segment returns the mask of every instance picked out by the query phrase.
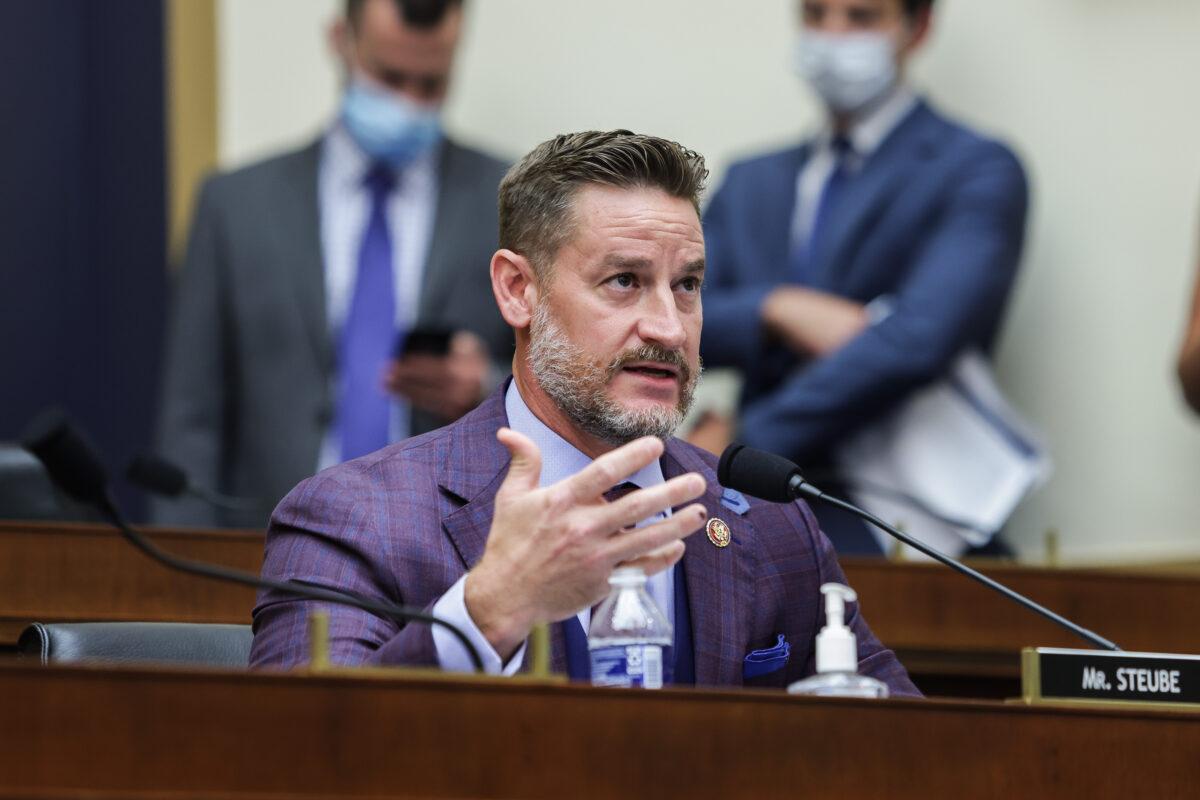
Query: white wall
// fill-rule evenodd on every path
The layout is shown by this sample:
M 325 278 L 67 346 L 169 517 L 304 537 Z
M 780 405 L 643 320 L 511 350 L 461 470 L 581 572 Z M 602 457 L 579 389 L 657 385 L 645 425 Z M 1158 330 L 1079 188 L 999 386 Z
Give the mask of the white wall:
M 1059 530 L 1064 559 L 1076 561 L 1200 557 L 1200 423 L 1184 412 L 1173 381 L 1172 361 L 1185 313 L 1196 252 L 1200 187 L 1200 105 L 1195 100 L 1200 61 L 1200 3 L 1183 0 L 939 0 L 937 28 L 913 75 L 942 108 L 1004 137 L 1020 152 L 1031 175 L 1034 194 L 1026 259 L 999 353 L 1000 378 L 1014 399 L 1050 435 L 1058 467 L 1052 482 L 1019 511 L 1009 535 L 1025 555 L 1038 556 L 1046 529 Z M 759 146 L 794 139 L 816 119 L 816 111 L 787 69 L 793 15 L 791 0 L 608 0 L 474 0 L 447 121 L 458 135 L 512 157 L 561 130 L 623 126 L 675 138 L 709 156 L 716 180 L 729 159 Z M 220 160 L 229 166 L 314 135 L 335 107 L 337 82 L 323 30 L 340 6 L 338 0 L 223 0 L 220 4 Z
M 471 0 L 468 28 L 457 68 L 454 93 L 447 109 L 447 125 L 454 133 L 501 154 L 516 158 L 542 140 L 568 129 L 627 127 L 676 138 L 711 158 L 715 177 L 730 158 L 763 142 L 786 142 L 815 117 L 815 108 L 787 70 L 792 14 L 786 1 L 763 2 L 759 16 L 747 21 L 743 4 L 709 0 L 615 0 L 600 4 L 579 0 Z M 220 0 L 219 14 L 220 158 L 224 165 L 235 165 L 313 135 L 333 112 L 337 101 L 337 74 L 326 44 L 325 29 L 342 7 L 341 0 Z M 744 31 L 731 41 L 728 31 Z
M 1162 557 L 1200 553 L 1200 426 L 1183 411 L 1172 373 L 1174 352 L 1181 334 L 1195 256 L 1200 174 L 1200 106 L 1193 101 L 1200 61 L 1200 3 L 1172 1 L 1018 0 L 960 0 L 945 4 L 938 38 L 919 74 L 948 108 L 1007 136 L 1021 152 L 1034 182 L 1034 203 L 1024 269 L 1000 353 L 1001 378 L 1016 399 L 1049 433 L 1059 466 L 1054 480 L 1020 512 L 1013 526 L 1016 539 L 1032 550 L 1048 526 L 1060 529 L 1066 555 L 1076 558 Z

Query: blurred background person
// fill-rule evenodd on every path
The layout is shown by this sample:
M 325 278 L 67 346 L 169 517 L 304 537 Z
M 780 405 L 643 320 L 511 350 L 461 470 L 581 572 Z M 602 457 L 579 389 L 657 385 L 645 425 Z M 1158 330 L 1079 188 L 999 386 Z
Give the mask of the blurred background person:
M 160 426 L 160 450 L 201 486 L 263 502 L 261 511 L 219 511 L 193 500 L 158 503 L 153 517 L 160 523 L 259 527 L 272 505 L 300 480 L 320 469 L 444 424 L 468 412 L 507 371 L 512 339 L 491 298 L 487 266 L 497 238 L 495 192 L 506 167 L 501 161 L 452 141 L 442 131 L 440 117 L 463 24 L 463 3 L 452 0 L 349 0 L 328 35 L 345 78 L 337 117 L 315 143 L 208 180 L 201 189 L 170 327 Z
M 1183 339 L 1177 306 L 1195 283 L 1196 187 L 1200 178 L 1200 108 L 1178 101 L 1177 76 L 1200 71 L 1200 4 L 1059 4 L 1033 0 L 958 0 L 934 5 L 936 28 L 905 71 L 946 112 L 1012 142 L 1037 189 L 1017 282 L 995 350 L 1004 391 L 1049 437 L 1058 468 L 1052 482 L 1019 506 L 1003 537 L 1025 559 L 1041 559 L 1047 530 L 1057 531 L 1063 563 L 1200 559 L 1195 476 L 1200 470 L 1200 425 L 1182 397 L 1174 363 Z M 7 169 L 0 187 L 0 249 L 5 255 L 0 303 L 0 439 L 14 441 L 39 409 L 61 404 L 92 434 L 116 472 L 150 444 L 158 413 L 168 249 L 185 240 L 199 173 L 242 166 L 328 128 L 344 88 L 318 33 L 345 10 L 344 0 L 131 0 L 119 3 L 60 0 L 10 6 L 0 38 L 14 68 L 0 82 L 13 122 L 0 131 Z M 623 127 L 660 132 L 710 153 L 714 187 L 722 184 L 731 154 L 797 143 L 825 117 L 814 93 L 798 91 L 790 64 L 798 0 L 753 4 L 700 0 L 592 4 L 542 0 L 469 2 L 443 121 L 451 134 L 499 153 L 518 153 L 562 130 Z M 139 493 L 120 481 L 116 489 L 129 512 L 143 520 Z M 1150 479 L 1129 481 L 1129 464 L 1147 464 Z M 718 386 L 713 368 L 700 391 Z M 1121 486 L 1118 506 L 1103 493 Z M 735 410 L 736 391 L 722 405 Z
M 737 366 L 744 375 L 737 437 L 749 445 L 781 453 L 811 470 L 827 470 L 833 445 L 875 420 L 916 389 L 943 375 L 957 355 L 970 345 L 990 352 L 1017 270 L 1025 229 L 1027 186 L 1022 166 L 1007 148 L 943 116 L 907 84 L 905 67 L 929 35 L 933 0 L 801 0 L 794 68 L 819 96 L 827 115 L 822 131 L 802 144 L 733 164 L 705 213 L 708 267 L 702 352 L 706 366 Z M 862 523 L 839 511 L 819 508 L 820 523 L 842 554 L 879 552 L 879 545 Z M 702 425 L 694 440 L 712 433 Z

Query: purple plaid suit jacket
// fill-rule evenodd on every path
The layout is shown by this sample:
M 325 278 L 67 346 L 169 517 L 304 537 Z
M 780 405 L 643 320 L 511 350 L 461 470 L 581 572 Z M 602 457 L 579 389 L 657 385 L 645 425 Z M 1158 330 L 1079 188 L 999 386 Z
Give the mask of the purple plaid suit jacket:
M 503 387 L 459 422 L 324 471 L 298 485 L 276 508 L 268 530 L 263 575 L 278 580 L 294 580 L 428 609 L 481 557 L 491 522 L 495 495 L 507 471 L 510 456 L 494 435 L 507 421 Z M 725 549 L 713 546 L 702 531 L 687 539 L 684 564 L 694 642 L 696 682 L 700 685 L 785 686 L 815 670 L 813 642 L 824 621 L 819 585 L 845 579 L 830 544 L 803 502 L 780 505 L 751 500 L 743 515 L 722 504 L 713 455 L 678 440 L 670 440 L 660 463 L 666 479 L 694 470 L 709 482 L 701 503 L 730 526 L 733 541 Z M 353 608 L 299 600 L 264 590 L 254 611 L 251 665 L 301 666 L 308 660 L 306 618 L 310 609 L 323 608 L 330 616 L 331 658 L 335 664 L 405 664 L 438 666 L 430 628 L 417 624 L 403 626 Z M 886 681 L 895 695 L 919 695 L 892 652 L 880 645 L 853 603 L 848 619 L 858 638 L 860 671 Z M 782 633 L 793 647 L 787 667 L 743 681 L 743 659 L 752 650 L 773 647 Z M 565 673 L 566 656 L 559 625 L 552 626 L 552 666 Z

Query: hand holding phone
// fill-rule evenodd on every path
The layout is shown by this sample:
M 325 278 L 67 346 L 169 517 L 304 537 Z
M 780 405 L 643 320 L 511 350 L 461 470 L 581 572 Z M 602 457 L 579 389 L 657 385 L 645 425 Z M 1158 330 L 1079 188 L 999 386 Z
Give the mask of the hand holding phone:
M 388 369 L 384 380 L 387 390 L 404 398 L 415 407 L 435 414 L 448 422 L 457 419 L 478 404 L 482 397 L 490 363 L 486 346 L 478 336 L 466 330 L 453 331 L 426 328 L 414 330 L 397 343 L 397 356 Z
M 428 326 L 420 326 L 409 331 L 403 332 L 397 335 L 393 350 L 393 358 L 401 359 L 409 355 L 421 354 L 437 356 L 446 356 L 449 352 L 454 331 L 446 327 Z

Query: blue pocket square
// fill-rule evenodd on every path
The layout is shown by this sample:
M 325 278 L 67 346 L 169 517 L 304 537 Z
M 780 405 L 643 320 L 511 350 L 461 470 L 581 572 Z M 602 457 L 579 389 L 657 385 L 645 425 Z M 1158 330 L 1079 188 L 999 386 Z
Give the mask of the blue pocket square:
M 775 647 L 751 651 L 745 658 L 743 664 L 743 679 L 753 678 L 779 670 L 787 664 L 790 656 L 790 644 L 786 640 L 784 634 L 779 634 Z

